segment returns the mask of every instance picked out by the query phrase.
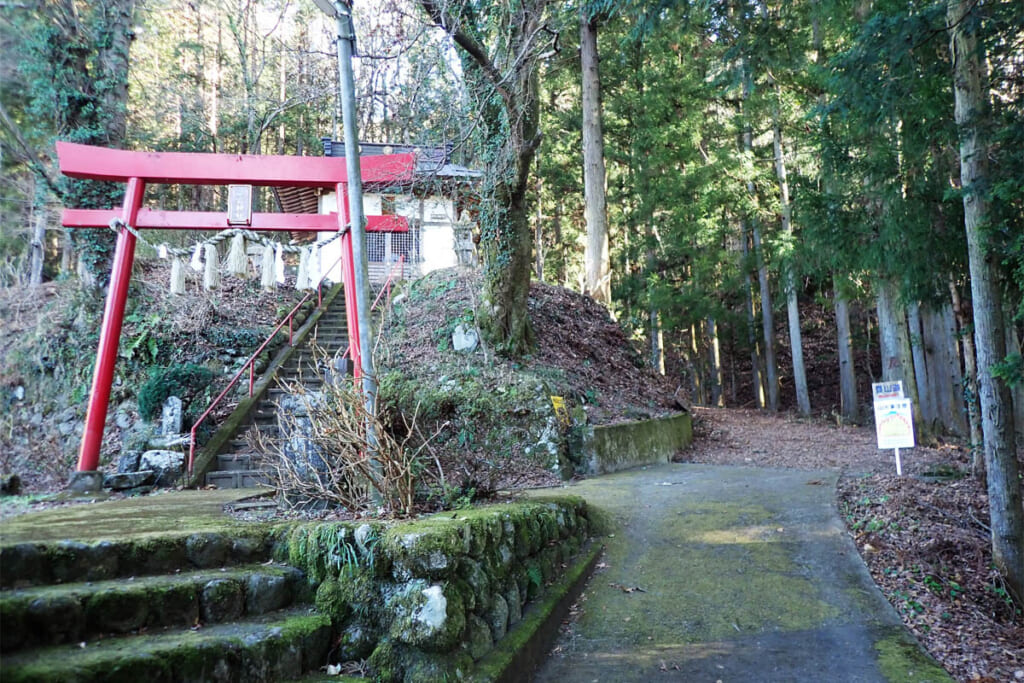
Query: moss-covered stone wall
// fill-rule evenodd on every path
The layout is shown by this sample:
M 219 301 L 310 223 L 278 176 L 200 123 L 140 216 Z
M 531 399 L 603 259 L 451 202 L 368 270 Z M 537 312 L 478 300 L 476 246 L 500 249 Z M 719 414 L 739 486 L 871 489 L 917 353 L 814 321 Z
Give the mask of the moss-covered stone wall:
M 692 420 L 689 413 L 682 413 L 664 418 L 591 427 L 575 447 L 581 452 L 571 454 L 578 473 L 590 475 L 603 474 L 641 465 L 659 464 L 669 462 L 674 454 L 692 442 Z
M 274 554 L 279 560 L 303 569 L 317 586 L 316 607 L 331 617 L 337 635 L 335 655 L 339 660 L 369 659 L 380 681 L 458 680 L 470 676 L 475 662 L 485 656 L 522 618 L 524 608 L 543 593 L 546 586 L 560 576 L 581 550 L 591 528 L 583 499 L 566 496 L 433 515 L 413 522 L 389 526 L 381 523 L 303 523 L 278 530 Z

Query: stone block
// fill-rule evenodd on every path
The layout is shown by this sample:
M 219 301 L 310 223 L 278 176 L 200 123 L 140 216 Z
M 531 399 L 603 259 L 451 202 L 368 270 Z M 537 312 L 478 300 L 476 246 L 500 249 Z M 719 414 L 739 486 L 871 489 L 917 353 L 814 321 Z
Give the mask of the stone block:
M 132 489 L 151 484 L 156 480 L 156 472 L 152 470 L 143 470 L 131 472 L 120 472 L 104 476 L 103 488 L 107 488 L 117 491 Z
M 470 655 L 474 660 L 478 660 L 493 648 L 493 642 L 491 630 L 488 624 L 478 616 L 470 614 L 467 618 L 466 629 L 466 644 Z
M 180 478 L 184 468 L 185 455 L 180 452 L 168 450 L 147 450 L 141 455 L 139 470 L 153 470 L 156 474 L 156 485 L 161 486 L 171 486 L 177 483 Z
M 257 615 L 262 614 L 286 607 L 292 600 L 292 588 L 286 577 L 281 575 L 271 575 L 258 574 L 248 577 L 246 583 L 246 613 Z
M 117 473 L 128 473 L 138 471 L 141 457 L 143 451 L 137 450 L 126 450 L 118 458 Z
M 479 335 L 475 328 L 464 323 L 459 323 L 455 328 L 452 335 L 452 346 L 455 351 L 460 352 L 471 352 L 475 350 L 479 344 Z
M 201 620 L 205 623 L 213 623 L 233 621 L 239 618 L 244 612 L 245 600 L 245 593 L 242 583 L 235 579 L 213 579 L 203 586 L 199 600 Z
M 183 408 L 181 399 L 175 396 L 169 396 L 163 403 L 161 411 L 160 434 L 165 436 L 174 435 L 179 435 L 182 431 L 182 422 Z
M 491 630 L 494 641 L 500 641 L 506 634 L 509 623 L 510 612 L 508 603 L 502 594 L 495 594 L 493 597 L 492 606 L 485 615 L 485 619 Z
M 210 533 L 197 533 L 189 536 L 186 540 L 186 556 L 193 565 L 200 568 L 214 568 L 224 566 L 227 560 L 230 541 L 220 534 Z
M 88 494 L 100 492 L 102 490 L 103 478 L 103 473 L 98 471 L 74 471 L 71 476 L 68 485 L 68 489 L 75 493 Z

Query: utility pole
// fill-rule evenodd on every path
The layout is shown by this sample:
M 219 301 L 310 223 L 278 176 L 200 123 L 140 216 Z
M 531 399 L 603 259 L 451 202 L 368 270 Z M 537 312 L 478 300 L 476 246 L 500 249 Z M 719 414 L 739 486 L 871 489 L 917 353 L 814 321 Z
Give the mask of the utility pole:
M 376 414 L 377 385 L 372 357 L 371 313 L 369 299 L 369 279 L 366 252 L 365 225 L 356 112 L 356 101 L 352 61 L 355 43 L 355 34 L 351 11 L 351 0 L 314 0 L 319 9 L 336 19 L 339 80 L 344 137 L 350 226 L 351 231 L 355 297 L 357 305 L 358 331 L 362 385 L 367 417 L 367 440 L 374 452 L 377 444 L 373 419 Z M 339 195 L 338 200 L 340 212 L 342 199 Z

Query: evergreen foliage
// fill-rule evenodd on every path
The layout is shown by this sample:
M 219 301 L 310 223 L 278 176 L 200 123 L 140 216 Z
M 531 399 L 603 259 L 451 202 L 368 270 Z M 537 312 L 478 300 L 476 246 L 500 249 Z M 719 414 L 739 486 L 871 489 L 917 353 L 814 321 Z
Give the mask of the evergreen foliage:
M 163 403 L 169 396 L 176 396 L 182 400 L 183 409 L 187 410 L 194 399 L 203 395 L 214 378 L 214 372 L 207 367 L 190 363 L 186 363 L 152 371 L 149 379 L 140 389 L 137 396 L 139 412 L 144 419 L 151 420 L 159 417 Z

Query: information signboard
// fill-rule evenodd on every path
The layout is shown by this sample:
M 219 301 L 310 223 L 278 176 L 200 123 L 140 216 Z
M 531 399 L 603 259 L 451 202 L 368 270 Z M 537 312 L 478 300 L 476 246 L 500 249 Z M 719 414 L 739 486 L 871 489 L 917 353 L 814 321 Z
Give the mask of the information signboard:
M 889 382 L 872 383 L 872 388 L 873 402 L 885 401 L 905 398 L 903 388 L 902 381 L 893 381 Z
M 912 404 L 908 399 L 898 400 L 876 401 L 874 407 L 877 440 L 879 449 L 900 448 L 911 448 L 915 446 Z

